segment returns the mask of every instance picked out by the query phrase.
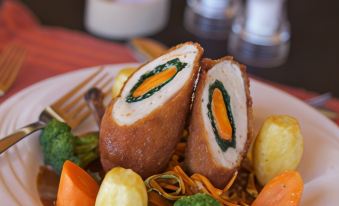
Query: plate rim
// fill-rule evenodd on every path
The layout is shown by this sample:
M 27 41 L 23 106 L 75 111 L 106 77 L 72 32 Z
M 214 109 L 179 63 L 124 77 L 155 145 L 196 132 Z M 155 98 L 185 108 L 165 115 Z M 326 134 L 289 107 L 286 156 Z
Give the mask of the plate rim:
M 257 87 L 264 89 L 268 92 L 272 92 L 275 94 L 283 96 L 281 97 L 286 97 L 292 100 L 292 104 L 296 102 L 305 109 L 306 113 L 308 111 L 312 112 L 312 114 L 308 114 L 305 116 L 312 116 L 316 118 L 320 118 L 320 120 L 311 120 L 318 124 L 319 121 L 323 121 L 322 129 L 329 129 L 330 134 L 337 132 L 338 136 L 335 136 L 335 139 L 339 141 L 339 132 L 339 127 L 333 122 L 328 119 L 312 107 L 308 105 L 304 102 L 296 97 L 284 91 L 270 85 L 266 83 L 253 79 L 251 79 L 251 83 L 252 87 Z M 0 114 L 4 112 L 4 108 L 5 109 L 12 106 L 13 100 L 15 104 L 15 102 L 19 98 L 30 94 L 30 91 L 35 90 L 40 86 L 44 84 L 49 81 L 54 81 L 54 79 L 60 79 L 64 76 L 71 75 L 76 75 L 82 73 L 89 72 L 89 70 L 93 70 L 100 67 L 98 66 L 93 67 L 88 67 L 73 71 L 69 71 L 64 73 L 49 77 L 45 79 L 35 83 L 21 90 L 4 101 L 0 106 Z M 141 65 L 137 63 L 123 63 L 121 64 L 111 64 L 103 65 L 103 67 L 109 69 L 113 67 L 117 68 L 117 72 L 124 67 Z M 252 92 L 252 97 L 256 96 Z
M 31 90 L 35 89 L 46 82 L 66 76 L 71 74 L 80 73 L 98 68 L 103 67 L 101 68 L 113 67 L 111 66 L 118 67 L 122 67 L 120 68 L 142 65 L 142 63 L 128 62 L 126 63 L 110 64 L 100 65 L 88 67 L 84 67 L 76 70 L 68 71 L 67 72 L 55 75 L 34 83 L 25 88 L 22 89 L 16 93 L 11 96 L 0 104 L 0 113 L 6 107 L 10 106 L 11 102 L 20 97 L 27 94 Z M 253 82 L 259 86 L 263 87 L 281 95 L 286 96 L 294 101 L 303 104 L 303 107 L 308 110 L 311 111 L 324 121 L 326 125 L 339 133 L 339 126 L 334 122 L 327 118 L 314 108 L 295 96 L 284 91 L 267 83 L 258 80 L 254 78 L 250 78 L 250 92 L 251 88 Z M 4 137 L 0 137 L 1 140 Z M 251 94 L 252 98 L 254 96 Z M 338 137 L 339 139 L 339 134 Z

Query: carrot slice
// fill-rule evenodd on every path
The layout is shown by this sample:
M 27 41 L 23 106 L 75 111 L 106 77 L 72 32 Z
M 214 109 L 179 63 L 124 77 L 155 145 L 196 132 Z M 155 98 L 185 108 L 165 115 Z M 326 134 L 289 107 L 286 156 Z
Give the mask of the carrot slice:
M 303 181 L 299 173 L 295 171 L 287 171 L 275 177 L 266 184 L 263 189 L 259 194 L 255 201 L 253 202 L 252 206 L 298 206 L 300 202 L 303 189 Z
M 213 90 L 212 101 L 212 111 L 216 121 L 216 125 L 218 132 L 222 139 L 230 141 L 231 139 L 232 141 L 232 128 L 230 122 L 228 118 L 227 110 L 223 97 L 222 93 L 219 89 L 215 89 Z
M 81 168 L 72 162 L 67 160 L 64 164 L 59 185 L 56 206 L 94 206 L 97 193 L 98 193 L 99 187 L 95 180 Z
M 173 204 L 171 204 L 164 198 L 157 193 L 153 191 L 149 192 L 148 193 L 148 205 L 151 206 L 170 206 Z
M 152 89 L 157 87 L 171 78 L 176 74 L 177 70 L 175 66 L 174 66 L 165 70 L 146 79 L 133 93 L 133 97 L 138 97 L 143 95 Z

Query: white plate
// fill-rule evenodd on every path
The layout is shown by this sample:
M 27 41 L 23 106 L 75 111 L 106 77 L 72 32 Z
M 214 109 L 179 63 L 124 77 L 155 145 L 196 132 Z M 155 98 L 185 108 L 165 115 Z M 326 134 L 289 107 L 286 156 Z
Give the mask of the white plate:
M 299 119 L 301 126 L 305 144 L 304 155 L 298 170 L 299 170 L 305 182 L 305 190 L 302 203 L 303 206 L 337 205 L 339 201 L 339 195 L 337 195 L 339 179 L 339 130 L 337 126 L 312 108 L 295 98 L 279 90 L 273 88 L 265 84 L 252 80 L 251 83 L 251 93 L 253 98 L 254 106 L 255 127 L 256 131 L 266 117 L 272 114 L 289 114 Z M 0 204 L 8 206 L 17 205 L 33 206 L 41 205 L 38 195 L 36 185 L 36 179 L 39 166 L 42 164 L 42 158 L 38 138 L 39 131 L 19 143 L 0 156 Z M 61 75 L 48 79 L 33 85 L 25 89 L 9 99 L 0 106 L 0 136 L 2 137 L 27 124 L 37 120 L 39 113 L 43 108 L 51 103 L 91 73 L 94 69 L 92 68 L 82 70 Z M 82 126 L 78 132 L 95 129 L 95 124 L 94 119 L 89 118 Z M 122 68 L 132 64 L 121 64 L 106 66 L 105 69 L 114 75 Z

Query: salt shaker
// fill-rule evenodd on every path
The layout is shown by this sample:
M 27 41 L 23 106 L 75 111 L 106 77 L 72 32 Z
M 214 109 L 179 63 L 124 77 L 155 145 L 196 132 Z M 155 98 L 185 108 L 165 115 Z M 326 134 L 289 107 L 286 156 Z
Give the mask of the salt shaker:
M 286 13 L 285 4 L 285 0 L 248 0 L 246 7 L 244 7 L 236 18 L 232 26 L 228 43 L 228 51 L 240 61 L 250 66 L 256 67 L 269 68 L 276 67 L 282 64 L 286 61 L 289 50 L 290 36 L 290 28 Z
M 185 11 L 184 22 L 185 28 L 192 33 L 200 37 L 218 39 L 222 40 L 227 38 L 232 22 L 239 8 L 240 4 L 240 0 L 187 0 L 187 6 Z

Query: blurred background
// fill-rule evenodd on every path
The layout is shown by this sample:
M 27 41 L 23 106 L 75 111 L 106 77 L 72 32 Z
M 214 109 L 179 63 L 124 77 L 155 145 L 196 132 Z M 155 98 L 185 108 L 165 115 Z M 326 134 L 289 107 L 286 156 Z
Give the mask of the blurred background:
M 320 1 L 316 0 L 250 0 L 246 1 L 236 0 L 148 0 L 60 0 L 56 1 L 48 0 L 21 0 L 32 11 L 43 25 L 63 27 L 84 32 L 96 37 L 114 42 L 125 43 L 135 36 L 144 36 L 160 42 L 168 47 L 186 41 L 198 41 L 205 49 L 205 57 L 216 58 L 226 55 L 233 55 L 243 63 L 248 65 L 249 72 L 259 78 L 320 93 L 328 92 L 339 98 L 339 1 L 329 0 Z M 146 29 L 139 34 L 135 31 L 127 31 L 126 25 L 134 25 L 135 17 L 144 13 L 151 14 L 140 27 Z M 151 2 L 161 4 L 147 10 L 144 5 Z M 128 8 L 114 8 L 119 4 L 129 4 Z M 133 26 L 136 30 L 141 29 L 137 26 Z

